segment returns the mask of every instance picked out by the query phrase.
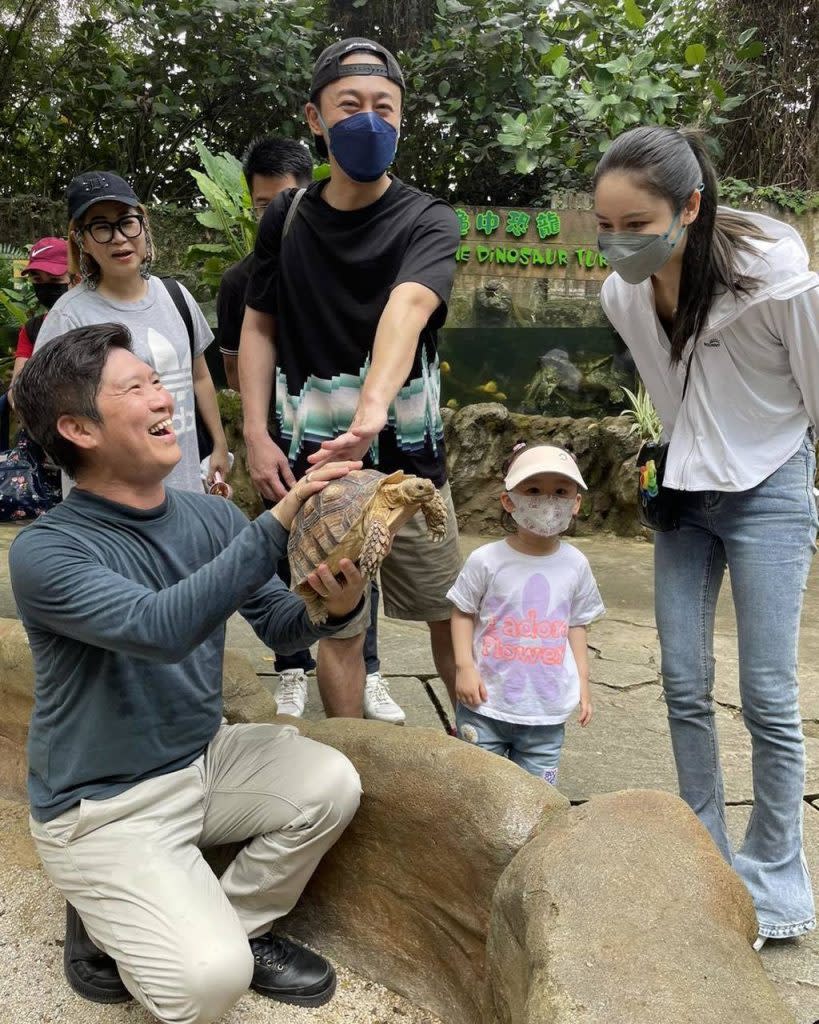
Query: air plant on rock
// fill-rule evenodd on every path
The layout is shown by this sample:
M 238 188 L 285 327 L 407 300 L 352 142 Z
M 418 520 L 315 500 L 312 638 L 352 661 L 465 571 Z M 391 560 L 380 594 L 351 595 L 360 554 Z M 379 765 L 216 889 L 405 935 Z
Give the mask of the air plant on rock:
M 638 384 L 636 393 L 621 385 L 621 389 L 625 395 L 630 407 L 622 411 L 619 415 L 630 419 L 632 423 L 629 434 L 637 433 L 642 441 L 660 441 L 663 432 L 663 428 L 658 414 L 641 380 Z

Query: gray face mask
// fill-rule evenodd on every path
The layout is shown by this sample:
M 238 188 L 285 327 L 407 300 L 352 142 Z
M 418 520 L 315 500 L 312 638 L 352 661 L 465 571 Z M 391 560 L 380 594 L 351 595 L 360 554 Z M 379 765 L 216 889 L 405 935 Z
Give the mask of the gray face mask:
M 598 236 L 598 249 L 604 255 L 612 269 L 628 283 L 634 285 L 641 283 L 659 271 L 668 261 L 686 229 L 686 225 L 680 225 L 673 237 L 671 237 L 680 215 L 676 213 L 668 230 L 662 235 L 633 232 L 601 232 Z

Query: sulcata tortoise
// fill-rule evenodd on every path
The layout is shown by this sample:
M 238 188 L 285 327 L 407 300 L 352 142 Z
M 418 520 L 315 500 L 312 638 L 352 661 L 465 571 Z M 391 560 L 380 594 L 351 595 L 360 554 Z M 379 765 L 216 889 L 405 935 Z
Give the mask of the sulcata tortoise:
M 430 539 L 437 543 L 444 539 L 447 525 L 447 508 L 432 482 L 400 471 L 387 475 L 373 469 L 353 470 L 344 477 L 332 481 L 321 491 L 311 496 L 302 507 L 292 523 L 288 547 L 293 591 L 303 598 L 311 621 L 320 625 L 328 618 L 323 599 L 307 584 L 307 576 L 324 562 L 333 573 L 338 574 L 341 559 L 348 558 L 357 564 L 364 578 L 373 579 L 390 547 L 392 537 L 420 509 L 425 518 Z

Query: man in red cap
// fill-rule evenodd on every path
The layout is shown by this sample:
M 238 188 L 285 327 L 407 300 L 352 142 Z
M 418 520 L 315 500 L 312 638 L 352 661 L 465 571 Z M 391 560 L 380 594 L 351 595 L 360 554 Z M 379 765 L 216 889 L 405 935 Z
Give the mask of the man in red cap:
M 37 336 L 47 313 L 58 299 L 68 288 L 71 282 L 68 270 L 68 247 L 65 239 L 54 237 L 45 237 L 35 242 L 31 248 L 28 262 L 21 274 L 28 277 L 39 302 L 47 311 L 34 316 L 25 323 L 19 332 L 12 378 L 12 384 L 27 360 L 31 357 Z

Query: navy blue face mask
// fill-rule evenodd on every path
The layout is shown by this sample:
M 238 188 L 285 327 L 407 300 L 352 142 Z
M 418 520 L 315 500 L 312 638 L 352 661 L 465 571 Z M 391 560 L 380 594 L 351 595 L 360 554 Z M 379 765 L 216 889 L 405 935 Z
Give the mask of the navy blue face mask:
M 337 122 L 329 130 L 319 114 L 319 120 L 324 131 L 329 149 L 342 169 L 352 180 L 360 182 L 372 182 L 378 180 L 392 162 L 397 151 L 398 133 L 396 129 L 376 113 L 362 111 Z

